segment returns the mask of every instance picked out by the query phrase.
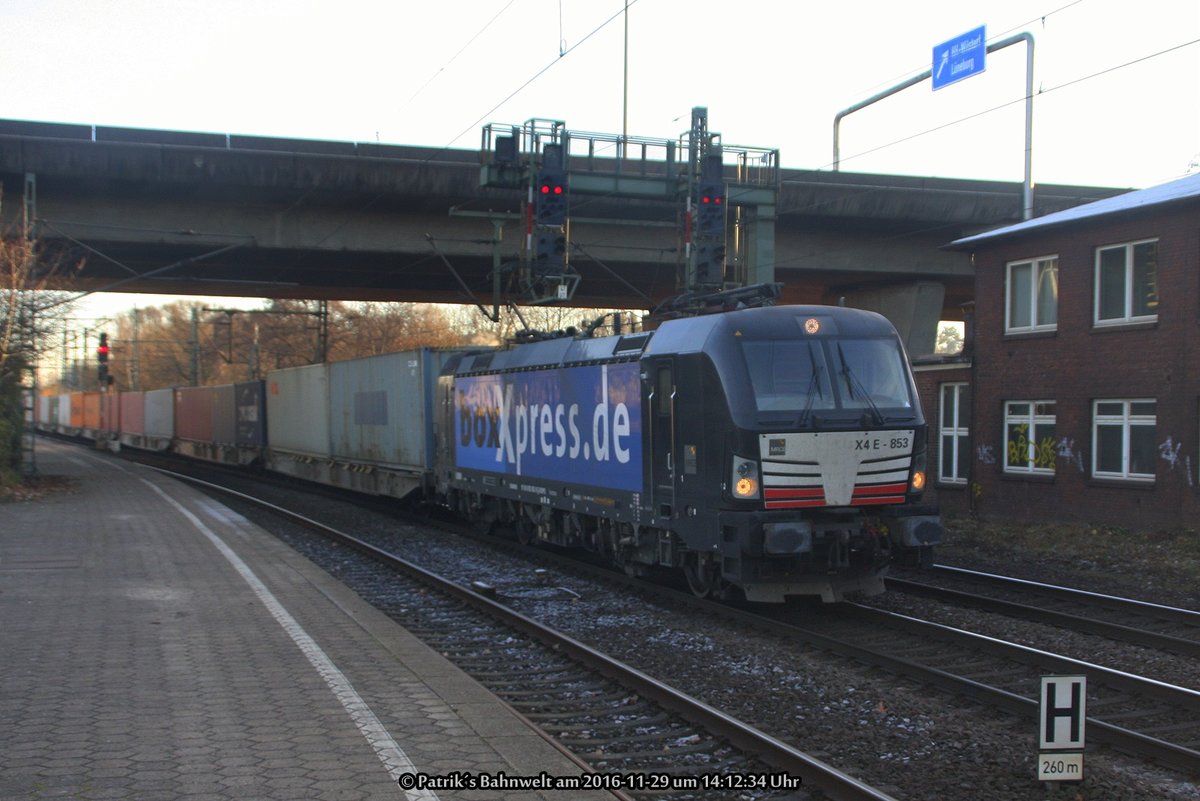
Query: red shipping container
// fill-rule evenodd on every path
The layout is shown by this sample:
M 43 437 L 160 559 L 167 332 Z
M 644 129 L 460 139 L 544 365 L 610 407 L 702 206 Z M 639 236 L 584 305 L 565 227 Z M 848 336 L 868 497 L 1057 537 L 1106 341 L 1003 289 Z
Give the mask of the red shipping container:
M 122 433 L 139 434 L 145 434 L 145 416 L 144 391 L 129 391 L 120 393 L 120 415 L 121 429 Z
M 215 387 L 184 387 L 175 390 L 175 434 L 180 439 L 209 443 L 213 441 L 213 411 Z
M 110 392 L 101 394 L 100 403 L 100 429 L 105 432 L 116 433 L 120 431 L 120 399 L 118 393 Z

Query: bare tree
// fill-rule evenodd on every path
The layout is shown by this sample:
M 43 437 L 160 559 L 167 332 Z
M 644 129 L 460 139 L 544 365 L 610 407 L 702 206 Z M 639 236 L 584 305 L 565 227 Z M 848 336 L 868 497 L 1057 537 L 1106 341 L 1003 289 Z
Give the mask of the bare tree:
M 27 430 L 26 404 L 32 404 L 36 382 L 36 370 L 40 353 L 61 328 L 69 307 L 69 296 L 49 290 L 54 282 L 67 276 L 56 260 L 44 256 L 38 242 L 18 231 L 0 237 L 0 482 L 12 481 L 15 471 L 25 467 L 27 473 L 32 470 L 32 458 L 23 463 L 23 453 L 31 457 L 32 432 Z M 28 448 L 22 445 L 22 434 L 30 436 Z
M 546 334 L 568 334 L 581 333 L 593 328 L 595 335 L 606 335 L 618 330 L 626 332 L 640 326 L 642 313 L 637 311 L 587 308 L 563 306 L 525 306 L 500 310 L 500 321 L 492 322 L 473 307 L 460 306 L 451 313 L 453 324 L 459 327 L 465 340 L 477 344 L 501 345 L 517 340 L 520 332 L 531 331 Z
M 514 339 L 517 331 L 527 328 L 548 332 L 586 329 L 596 318 L 607 316 L 608 327 L 596 333 L 610 333 L 612 311 L 561 307 L 528 307 L 504 313 L 499 323 L 492 323 L 472 308 L 425 304 L 328 302 L 324 330 L 317 301 L 276 300 L 265 303 L 262 309 L 227 309 L 207 307 L 201 302 L 184 302 L 127 312 L 116 319 L 116 335 L 110 339 L 110 370 L 118 389 L 152 389 L 180 385 L 233 383 L 263 376 L 271 370 L 314 363 L 322 357 L 337 361 L 425 347 L 460 347 L 466 345 L 499 345 Z M 632 314 L 624 311 L 622 330 L 630 330 Z M 320 345 L 323 330 L 328 333 L 324 352 Z
M 426 347 L 449 347 L 463 344 L 463 339 L 441 307 L 427 304 L 405 303 L 339 303 L 333 305 L 331 360 L 347 359 Z

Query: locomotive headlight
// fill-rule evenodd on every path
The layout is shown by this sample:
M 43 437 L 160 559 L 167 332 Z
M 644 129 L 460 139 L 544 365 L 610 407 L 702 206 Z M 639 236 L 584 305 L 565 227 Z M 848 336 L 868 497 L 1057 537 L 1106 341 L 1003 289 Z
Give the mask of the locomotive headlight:
M 733 494 L 736 499 L 755 499 L 759 497 L 759 474 L 757 462 L 735 456 L 733 460 L 732 479 Z
M 912 466 L 910 475 L 909 490 L 910 493 L 922 493 L 926 484 L 926 452 L 913 453 Z
M 918 492 L 923 491 L 926 479 L 924 471 L 918 471 L 913 472 L 912 478 L 910 483 L 911 491 Z

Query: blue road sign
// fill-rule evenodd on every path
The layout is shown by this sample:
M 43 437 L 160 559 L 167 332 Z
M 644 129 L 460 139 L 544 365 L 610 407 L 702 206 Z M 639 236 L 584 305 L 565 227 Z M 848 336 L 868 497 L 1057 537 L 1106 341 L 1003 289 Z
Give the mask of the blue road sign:
M 932 69 L 932 89 L 936 90 L 953 83 L 984 71 L 986 67 L 986 26 L 981 26 L 934 47 Z

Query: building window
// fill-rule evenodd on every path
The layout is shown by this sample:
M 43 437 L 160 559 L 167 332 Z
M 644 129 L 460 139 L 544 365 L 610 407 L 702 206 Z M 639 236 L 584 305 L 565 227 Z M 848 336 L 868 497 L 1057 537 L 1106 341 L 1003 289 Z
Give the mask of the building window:
M 1147 399 L 1134 400 L 1098 400 L 1093 403 L 1092 472 L 1094 477 L 1137 480 L 1154 480 L 1157 451 L 1155 435 L 1156 421 L 1156 401 Z
M 1007 264 L 1006 332 L 1021 332 L 1057 329 L 1058 275 L 1058 257 L 1053 256 Z
M 1097 249 L 1095 275 L 1095 321 L 1097 325 L 1155 320 L 1157 316 L 1159 300 L 1157 274 L 1157 239 Z
M 1005 403 L 1005 423 L 1006 441 L 1004 465 L 1005 472 L 1050 475 L 1054 474 L 1057 455 L 1056 416 L 1055 401 L 1011 401 Z
M 969 430 L 969 386 L 965 383 L 949 383 L 941 385 L 940 402 L 940 443 L 939 480 L 946 483 L 965 484 L 967 480 L 967 471 L 970 455 Z

